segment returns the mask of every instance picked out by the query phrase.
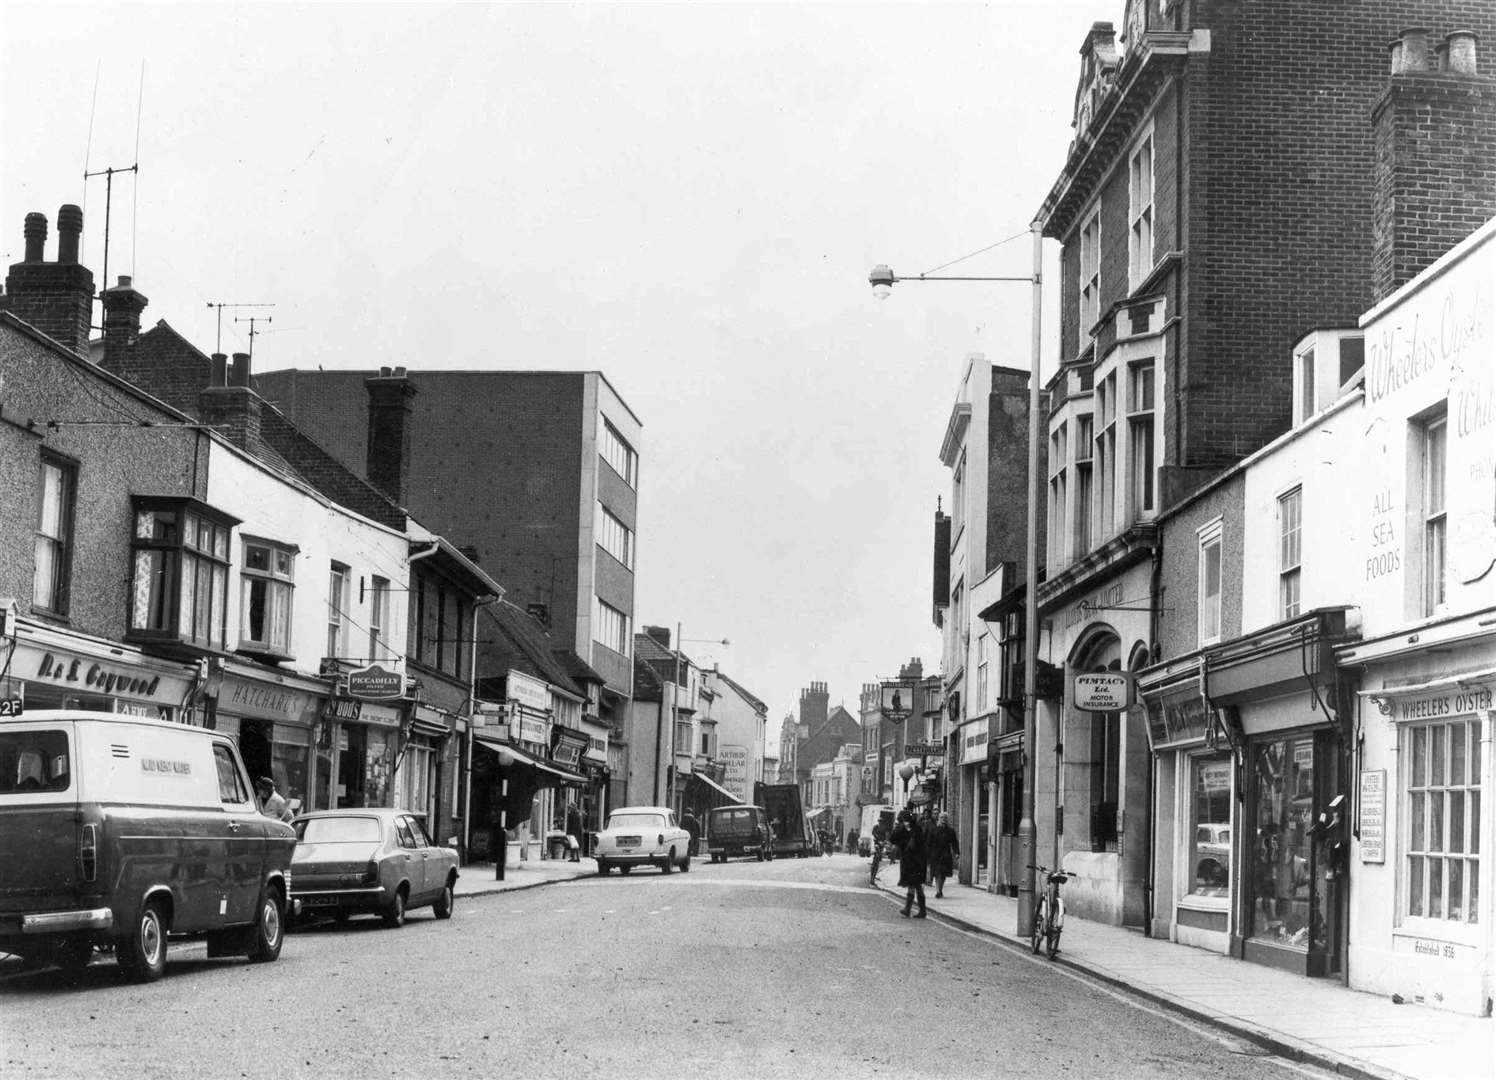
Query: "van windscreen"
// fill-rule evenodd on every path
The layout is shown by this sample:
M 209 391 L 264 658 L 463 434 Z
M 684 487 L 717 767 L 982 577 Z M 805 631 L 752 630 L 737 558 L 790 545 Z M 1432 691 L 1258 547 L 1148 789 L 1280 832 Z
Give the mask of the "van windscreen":
M 70 758 L 67 732 L 61 730 L 32 730 L 28 731 L 0 731 L 0 795 L 66 791 L 70 785 Z

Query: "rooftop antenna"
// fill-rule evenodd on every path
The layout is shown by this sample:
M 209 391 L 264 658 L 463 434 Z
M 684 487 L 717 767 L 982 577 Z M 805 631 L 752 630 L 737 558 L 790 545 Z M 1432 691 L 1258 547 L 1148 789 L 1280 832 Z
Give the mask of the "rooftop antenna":
M 144 61 L 142 61 L 137 108 L 137 125 L 135 155 L 135 163 L 128 167 L 108 167 L 102 170 L 88 171 L 88 154 L 86 152 L 84 180 L 100 176 L 106 177 L 106 213 L 104 235 L 103 273 L 100 288 L 100 298 L 103 291 L 108 288 L 110 279 L 108 274 L 112 205 L 112 178 L 117 173 L 131 173 L 139 175 L 139 144 L 143 95 Z M 89 131 L 89 142 L 91 147 L 93 116 L 91 111 Z M 96 106 L 98 83 L 98 73 L 96 70 L 95 101 Z
M 257 331 L 255 328 L 256 321 L 262 321 L 268 323 L 273 322 L 272 316 L 250 316 L 242 319 L 236 316 L 234 322 L 246 321 L 251 325 L 248 332 L 249 340 L 249 355 L 252 359 L 255 336 L 259 333 L 265 333 L 266 331 Z
M 277 306 L 272 303 L 250 303 L 218 302 L 208 301 L 206 307 L 217 310 L 217 325 L 215 351 L 221 353 L 221 323 L 222 311 L 224 307 L 232 308 L 251 307 L 260 308 Z M 253 328 L 250 333 L 253 337 Z M 236 317 L 235 322 L 240 320 Z

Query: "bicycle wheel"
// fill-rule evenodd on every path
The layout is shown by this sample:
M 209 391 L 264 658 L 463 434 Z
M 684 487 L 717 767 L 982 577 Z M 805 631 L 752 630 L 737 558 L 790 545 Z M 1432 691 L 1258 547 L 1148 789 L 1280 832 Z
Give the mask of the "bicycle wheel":
M 1059 950 L 1059 942 L 1062 931 L 1058 928 L 1051 928 L 1047 934 L 1047 957 L 1052 960 L 1054 959 Z
M 1033 954 L 1038 955 L 1045 939 L 1046 906 L 1042 901 L 1036 911 L 1033 926 L 1031 947 Z

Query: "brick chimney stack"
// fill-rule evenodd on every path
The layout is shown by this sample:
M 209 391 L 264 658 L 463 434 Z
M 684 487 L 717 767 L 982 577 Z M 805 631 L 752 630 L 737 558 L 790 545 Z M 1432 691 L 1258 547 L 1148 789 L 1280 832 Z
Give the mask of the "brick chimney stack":
M 211 359 L 210 378 L 213 384 L 199 392 L 199 411 L 202 421 L 216 429 L 236 445 L 250 453 L 258 453 L 261 448 L 261 426 L 263 401 L 250 384 L 250 356 L 246 353 L 235 353 L 227 370 L 227 386 L 218 381 L 225 368 L 224 354 L 214 354 Z
M 103 352 L 101 366 L 117 374 L 122 374 L 129 354 L 139 337 L 141 313 L 148 302 L 147 298 L 133 288 L 131 277 L 121 275 L 115 287 L 105 289 L 103 296 Z
M 368 426 L 366 450 L 366 474 L 369 481 L 397 505 L 405 506 L 407 492 L 413 423 L 412 401 L 417 391 L 408 378 L 405 367 L 381 367 L 379 375 L 365 379 L 368 402 Z
M 1389 85 L 1373 109 L 1374 155 L 1372 284 L 1375 299 L 1381 301 L 1496 214 L 1496 79 L 1479 75 L 1476 33 L 1464 29 L 1450 32 L 1435 46 L 1436 62 L 1430 62 L 1430 31 L 1412 27 L 1388 45 L 1391 59 Z
M 22 262 L 11 264 L 6 280 L 8 308 L 14 315 L 38 329 L 83 359 L 88 360 L 94 284 L 92 273 L 77 261 L 83 222 L 82 210 L 74 204 L 62 206 L 58 214 L 58 262 L 45 262 L 44 251 L 48 228 L 46 215 L 34 212 L 26 215 L 24 226 L 25 256 Z

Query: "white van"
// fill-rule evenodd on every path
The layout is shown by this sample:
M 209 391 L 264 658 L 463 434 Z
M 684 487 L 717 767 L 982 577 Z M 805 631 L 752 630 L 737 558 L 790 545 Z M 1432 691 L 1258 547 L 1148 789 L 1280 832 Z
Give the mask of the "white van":
M 294 833 L 290 826 L 262 815 L 235 743 L 222 732 L 111 713 L 59 710 L 30 712 L 0 720 L 0 944 L 0 950 L 71 969 L 86 966 L 96 945 L 113 944 L 119 964 L 138 980 L 155 980 L 164 970 L 168 936 L 206 935 L 211 956 L 244 955 L 253 961 L 275 961 L 283 941 Z
M 887 805 L 870 805 L 863 808 L 861 822 L 858 833 L 858 854 L 864 856 L 872 855 L 873 829 L 884 818 L 890 828 L 895 817 L 894 807 Z

